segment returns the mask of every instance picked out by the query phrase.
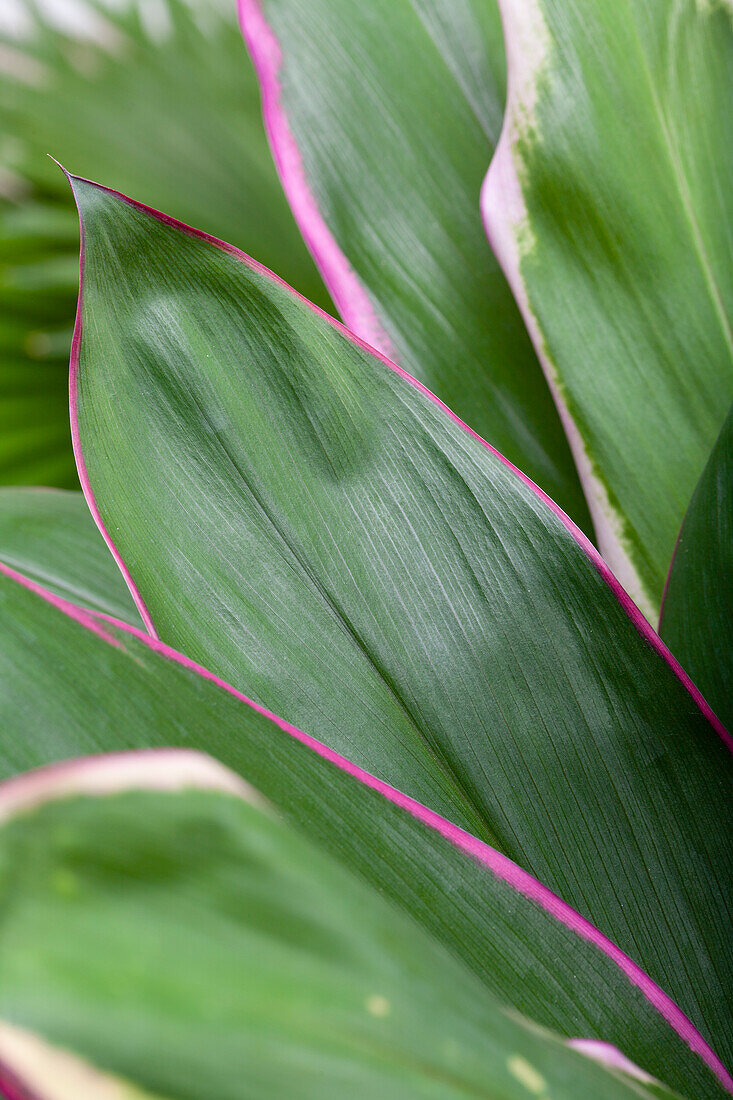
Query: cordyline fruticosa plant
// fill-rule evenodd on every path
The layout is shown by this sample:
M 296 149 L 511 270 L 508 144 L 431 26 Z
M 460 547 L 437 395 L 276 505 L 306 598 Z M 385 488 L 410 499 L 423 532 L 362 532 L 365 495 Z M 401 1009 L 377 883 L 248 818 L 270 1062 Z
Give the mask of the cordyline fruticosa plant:
M 266 127 L 284 191 L 347 329 L 236 248 L 85 178 L 69 176 L 82 225 L 81 289 L 71 356 L 71 422 L 81 494 L 9 488 L 0 493 L 0 903 L 0 1089 L 9 1100 L 409 1097 L 574 1100 L 672 1096 L 709 1100 L 731 1093 L 731 828 L 730 685 L 733 428 L 724 416 L 733 393 L 731 202 L 733 22 L 728 2 L 501 0 L 501 17 L 492 0 L 240 0 L 241 26 L 260 79 Z

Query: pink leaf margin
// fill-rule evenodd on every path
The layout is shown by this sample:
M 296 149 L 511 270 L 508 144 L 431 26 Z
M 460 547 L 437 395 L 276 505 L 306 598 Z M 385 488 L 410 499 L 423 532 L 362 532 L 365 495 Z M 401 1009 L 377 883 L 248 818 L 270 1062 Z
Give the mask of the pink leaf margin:
M 439 834 L 465 855 L 469 856 L 518 893 L 531 901 L 578 936 L 609 958 L 655 1009 L 692 1052 L 698 1056 L 729 1092 L 733 1095 L 733 1078 L 707 1042 L 680 1008 L 637 964 L 593 925 L 549 889 L 503 854 L 404 793 L 377 778 L 315 738 L 285 721 L 197 663 L 141 630 L 106 615 L 91 613 L 49 592 L 36 582 L 0 562 L 0 572 L 33 593 L 106 642 L 121 647 L 123 643 L 101 627 L 100 620 L 109 623 L 122 633 L 136 638 L 152 651 L 210 682 L 269 720 L 283 732 L 305 746 L 338 769 L 377 793 L 428 829 Z M 17 798 L 17 783 L 34 783 L 34 776 L 49 769 L 42 769 L 0 782 L 0 811 L 6 798 Z M 49 767 L 61 769 L 78 766 L 74 760 Z
M 280 75 L 282 54 L 279 43 L 265 17 L 259 0 L 238 0 L 240 25 L 260 83 L 264 123 L 278 174 L 293 215 L 341 316 L 350 329 L 383 353 L 394 359 L 394 348 L 379 319 L 366 291 L 327 225 L 309 185 L 301 154 L 293 134 L 282 103 Z
M 651 648 L 662 658 L 685 688 L 703 715 L 733 753 L 733 737 L 717 717 L 683 668 L 662 641 L 591 542 L 559 506 L 527 476 L 471 428 L 422 383 L 340 322 L 312 303 L 269 269 L 234 246 L 128 197 L 120 192 L 87 179 L 66 173 L 73 191 L 75 181 L 91 186 L 144 213 L 163 224 L 227 253 L 264 278 L 284 289 L 358 348 L 398 375 L 417 390 L 514 474 L 556 517 L 585 554 L 594 568 L 611 590 L 635 628 Z M 71 358 L 70 387 L 71 424 L 76 458 L 83 489 L 93 515 L 126 580 L 150 635 L 157 637 L 151 618 L 130 574 L 106 529 L 97 508 L 86 471 L 78 424 L 79 351 L 82 335 L 81 315 L 82 285 L 80 281 L 79 303 Z M 84 248 L 82 243 L 79 279 L 83 280 Z M 80 211 L 83 241 L 83 216 Z
M 44 1100 L 39 1093 L 31 1090 L 5 1061 L 0 1060 L 0 1096 L 6 1100 Z
M 88 474 L 80 437 L 78 421 L 78 405 L 84 283 L 85 261 L 85 235 L 84 220 L 78 208 L 80 231 L 79 288 L 75 321 L 70 354 L 69 391 L 70 426 L 73 452 L 81 488 L 93 518 L 124 579 L 145 626 L 151 636 L 157 637 L 157 632 L 145 602 L 133 578 L 100 514 Z M 72 177 L 60 163 L 56 162 L 65 174 L 74 194 Z

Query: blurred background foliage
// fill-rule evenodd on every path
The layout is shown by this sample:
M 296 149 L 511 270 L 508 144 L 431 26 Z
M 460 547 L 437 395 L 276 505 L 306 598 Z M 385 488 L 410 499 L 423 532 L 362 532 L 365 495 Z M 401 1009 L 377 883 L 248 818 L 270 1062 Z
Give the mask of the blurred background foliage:
M 68 184 L 49 153 L 74 172 L 115 188 L 236 245 L 272 268 L 312 300 L 333 310 L 282 193 L 264 134 L 256 79 L 236 21 L 235 5 L 223 0 L 2 0 L 0 7 L 0 483 L 77 486 L 69 433 L 67 387 L 68 358 L 76 304 L 78 272 L 78 222 Z

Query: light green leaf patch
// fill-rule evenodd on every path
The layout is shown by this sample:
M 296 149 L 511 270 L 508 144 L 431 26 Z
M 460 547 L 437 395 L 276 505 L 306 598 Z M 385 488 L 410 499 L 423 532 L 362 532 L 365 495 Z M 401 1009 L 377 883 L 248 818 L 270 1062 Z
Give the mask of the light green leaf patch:
M 629 1079 L 611 1073 L 549 1036 L 505 1014 L 474 978 L 387 903 L 284 824 L 237 797 L 210 788 L 207 768 L 181 791 L 155 792 L 156 773 L 167 788 L 171 753 L 145 754 L 145 790 L 125 781 L 103 797 L 84 794 L 91 769 L 125 765 L 124 757 L 68 764 L 14 781 L 34 790 L 36 806 L 8 819 L 0 830 L 2 933 L 0 1014 L 156 1094 L 183 1100 L 241 1100 L 243 1083 L 252 1099 L 357 1097 L 526 1100 L 529 1095 L 582 1100 L 592 1095 L 609 1100 L 651 1094 Z M 70 777 L 77 766 L 86 776 L 77 795 L 70 794 Z M 105 1096 L 90 1078 L 88 1100 Z M 62 798 L 54 789 L 57 772 L 62 773 Z

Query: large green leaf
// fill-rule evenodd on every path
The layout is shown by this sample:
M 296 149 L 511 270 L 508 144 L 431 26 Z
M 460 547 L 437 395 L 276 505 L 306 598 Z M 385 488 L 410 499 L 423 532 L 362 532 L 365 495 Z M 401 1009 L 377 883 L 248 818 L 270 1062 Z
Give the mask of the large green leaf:
M 86 490 L 137 586 L 138 597 L 162 638 L 344 755 L 498 847 L 593 921 L 676 997 L 697 1025 L 726 1045 L 730 1040 L 726 1002 L 732 968 L 725 899 L 730 891 L 731 758 L 708 713 L 597 555 L 547 500 L 415 382 L 357 342 L 253 262 L 95 184 L 73 178 L 85 232 L 85 272 L 71 386 Z
M 733 302 L 733 192 L 728 184 L 733 170 L 733 8 L 728 0 L 623 0 L 585 5 L 556 0 L 500 0 L 508 54 L 509 94 L 503 134 L 484 189 L 483 208 L 489 236 L 517 297 L 558 400 L 563 404 L 603 555 L 651 620 L 656 622 L 665 577 L 683 516 L 733 394 L 733 341 L 730 319 Z
M 124 0 L 113 7 L 100 0 L 86 0 L 84 23 L 97 33 L 93 38 L 55 25 L 32 4 L 21 3 L 30 23 L 23 38 L 0 31 L 0 177 L 0 482 L 56 484 L 67 487 L 77 484 L 69 440 L 66 374 L 77 280 L 77 224 L 67 187 L 46 153 L 70 160 L 95 177 L 124 181 L 124 186 L 189 221 L 240 245 L 284 273 L 295 286 L 326 306 L 329 301 L 290 214 L 271 160 L 261 120 L 257 83 L 244 47 L 232 5 L 211 0 L 167 0 L 168 25 L 154 30 L 144 6 Z
M 175 1100 L 390 1098 L 525 1100 L 528 1095 L 584 1100 L 590 1095 L 617 1100 L 653 1094 L 637 1082 L 608 1071 L 501 1010 L 476 979 L 385 901 L 242 792 L 231 793 L 204 756 L 196 767 L 189 754 L 164 752 L 133 761 L 119 756 L 80 761 L 19 778 L 0 789 L 0 811 L 9 799 L 16 815 L 18 786 L 23 810 L 0 828 L 2 926 L 0 1014 L 86 1056 L 99 1066 Z M 84 1100 L 96 1100 L 93 1085 Z
M 733 726 L 733 408 L 729 414 L 691 501 L 680 534 L 668 578 L 660 623 L 660 633 L 722 720 L 729 728 Z
M 629 960 L 556 897 L 499 854 L 298 731 L 263 712 L 190 661 L 142 633 L 97 620 L 21 578 L 0 576 L 3 628 L 0 643 L 0 770 L 2 777 L 78 753 L 169 745 L 208 750 L 238 772 L 300 831 L 326 849 L 404 912 L 467 967 L 495 997 L 562 1035 L 610 1041 L 635 1062 L 689 1096 L 706 1100 L 727 1095 L 705 1066 L 733 1086 L 708 1047 L 669 999 Z M 2 803 L 19 811 L 34 783 L 22 778 Z M 57 769 L 57 789 L 74 769 Z M 180 778 L 180 769 L 166 769 L 171 783 Z
M 585 529 L 591 529 L 587 508 L 558 415 L 509 288 L 483 234 L 478 203 L 481 182 L 499 134 L 504 102 L 505 66 L 501 27 L 495 0 L 330 0 L 239 0 L 244 35 L 260 76 L 266 125 L 282 182 L 302 231 L 347 326 L 405 367 L 539 484 Z
M 0 560 L 57 594 L 83 607 L 108 614 L 137 626 L 141 626 L 141 620 L 125 583 L 95 524 L 81 492 L 32 488 L 0 488 Z

